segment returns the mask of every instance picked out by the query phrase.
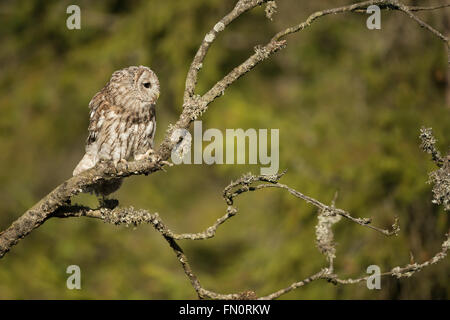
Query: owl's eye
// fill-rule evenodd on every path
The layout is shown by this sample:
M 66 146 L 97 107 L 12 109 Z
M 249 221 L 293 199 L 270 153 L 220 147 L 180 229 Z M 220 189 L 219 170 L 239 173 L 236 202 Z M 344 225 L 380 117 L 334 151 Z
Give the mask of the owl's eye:
M 144 83 L 143 84 L 145 88 L 150 88 L 151 86 L 150 82 L 146 82 Z

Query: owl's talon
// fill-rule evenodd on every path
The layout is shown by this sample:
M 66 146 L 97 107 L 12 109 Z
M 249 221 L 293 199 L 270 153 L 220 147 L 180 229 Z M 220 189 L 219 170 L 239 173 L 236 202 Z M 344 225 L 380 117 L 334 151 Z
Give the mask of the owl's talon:
M 127 171 L 128 171 L 129 167 L 128 166 L 128 161 L 125 159 L 120 159 L 120 162 L 124 164 Z
M 162 161 L 159 163 L 166 165 L 170 167 L 174 166 L 174 164 L 168 161 Z
M 155 152 L 154 151 L 153 149 L 149 149 L 143 154 L 139 154 L 135 156 L 135 159 L 136 161 L 145 160 L 143 159 L 148 160 L 152 162 L 155 162 L 155 157 L 153 156 Z
M 150 155 L 146 158 L 152 163 L 156 163 L 157 159 L 158 158 L 154 155 Z
M 118 165 L 118 161 L 112 161 L 112 165 L 113 165 L 116 172 L 117 173 L 119 173 Z
M 123 164 L 123 166 L 124 164 L 127 171 L 129 169 L 127 160 L 123 159 L 119 159 L 121 160 L 115 161 L 114 159 L 113 164 L 116 171 L 116 173 L 120 174 L 123 173 L 122 170 L 119 170 L 119 163 Z

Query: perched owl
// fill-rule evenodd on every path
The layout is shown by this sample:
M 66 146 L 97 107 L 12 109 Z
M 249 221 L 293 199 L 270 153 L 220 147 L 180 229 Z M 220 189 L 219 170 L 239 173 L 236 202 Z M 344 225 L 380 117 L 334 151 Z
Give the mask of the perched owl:
M 93 97 L 89 104 L 90 112 L 89 134 L 87 140 L 85 155 L 73 171 L 74 176 L 95 166 L 100 161 L 113 161 L 116 166 L 119 161 L 125 162 L 131 159 L 139 160 L 149 156 L 153 148 L 153 140 L 156 128 L 155 105 L 160 93 L 159 82 L 155 73 L 146 66 L 132 66 L 113 73 L 111 78 L 104 88 Z M 121 179 L 114 179 L 95 188 L 96 193 L 104 196 L 117 190 L 121 183 Z

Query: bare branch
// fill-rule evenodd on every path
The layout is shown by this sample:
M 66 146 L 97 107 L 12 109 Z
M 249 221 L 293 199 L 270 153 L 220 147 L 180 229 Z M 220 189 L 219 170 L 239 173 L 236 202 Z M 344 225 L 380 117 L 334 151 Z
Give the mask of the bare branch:
M 330 233 L 331 225 L 339 220 L 338 217 L 344 217 L 363 226 L 369 226 L 370 221 L 366 219 L 354 218 L 348 213 L 340 209 L 335 208 L 335 198 L 330 207 L 313 198 L 306 196 L 291 188 L 278 182 L 285 173 L 270 176 L 246 174 L 226 187 L 223 192 L 223 197 L 227 205 L 227 212 L 203 232 L 176 234 L 170 230 L 157 213 L 152 213 L 142 209 L 137 210 L 132 207 L 124 208 L 116 208 L 117 203 L 112 203 L 107 207 L 92 209 L 82 206 L 70 206 L 60 208 L 52 217 L 64 218 L 73 217 L 89 217 L 99 219 L 115 225 L 137 226 L 143 224 L 151 224 L 164 238 L 170 245 L 188 278 L 200 299 L 257 299 L 256 295 L 252 290 L 240 293 L 224 294 L 214 292 L 204 288 L 190 266 L 188 258 L 175 240 L 204 240 L 214 237 L 219 226 L 236 214 L 238 210 L 233 204 L 236 197 L 250 191 L 255 191 L 270 187 L 277 187 L 286 190 L 295 196 L 319 208 L 319 228 L 321 216 L 328 220 L 324 222 Z M 329 246 L 332 239 L 328 238 L 321 242 L 321 235 L 317 234 L 318 248 L 326 256 L 329 263 L 328 267 L 303 280 L 296 282 L 285 288 L 263 297 L 257 298 L 262 300 L 275 299 L 293 290 L 319 279 L 325 279 L 335 284 L 352 284 L 367 280 L 368 276 L 355 279 L 340 279 L 334 274 L 333 261 L 335 257 L 334 243 L 331 252 L 329 247 L 324 249 L 324 245 Z M 380 275 L 394 275 L 398 277 L 409 276 L 432 264 L 436 263 L 444 259 L 450 246 L 450 241 L 447 234 L 447 239 L 442 245 L 442 251 L 429 260 L 421 264 L 411 264 L 402 268 L 398 267 Z M 395 226 L 392 231 L 372 227 L 372 229 L 379 231 L 390 236 L 399 230 Z
M 267 45 L 263 46 L 259 46 L 255 47 L 255 53 L 239 66 L 235 68 L 222 79 L 215 84 L 202 98 L 204 103 L 205 104 L 201 110 L 202 114 L 206 109 L 207 105 L 213 101 L 218 97 L 222 96 L 227 88 L 233 83 L 241 77 L 251 70 L 258 64 L 263 61 L 267 59 L 276 52 L 280 50 L 286 46 L 286 41 L 282 40 L 283 41 L 270 41 Z
M 302 287 L 316 280 L 321 279 L 323 279 L 329 272 L 327 268 L 323 269 L 317 273 L 301 281 L 297 282 L 296 282 L 285 288 L 268 295 L 263 297 L 258 298 L 258 300 L 272 300 L 276 299 L 285 294 L 300 287 Z
M 2 258 L 13 246 L 48 219 L 57 209 L 70 203 L 71 197 L 81 192 L 91 186 L 102 181 L 109 180 L 115 177 L 126 177 L 131 175 L 144 174 L 148 174 L 162 169 L 165 163 L 161 158 L 154 162 L 150 162 L 145 160 L 139 161 L 129 162 L 128 165 L 120 164 L 116 168 L 113 164 L 102 163 L 91 169 L 67 180 L 56 188 L 21 216 L 8 228 L 0 233 L 0 258 Z
M 441 261 L 446 257 L 448 252 L 450 248 L 450 233 L 447 233 L 444 241 L 441 246 L 441 250 L 430 259 L 420 264 L 415 263 L 409 264 L 403 267 L 398 266 L 391 269 L 391 271 L 382 273 L 379 275 L 384 276 L 395 276 L 396 278 L 411 277 L 415 273 L 420 271 L 424 268 L 437 263 Z M 340 279 L 335 276 L 332 278 L 336 283 L 343 284 L 354 284 L 365 281 L 369 278 L 369 276 L 365 276 L 355 279 L 351 278 L 345 279 Z
M 445 4 L 441 5 L 427 7 L 421 6 L 410 6 L 408 7 L 409 11 L 415 12 L 418 11 L 428 11 L 440 9 L 448 7 L 450 7 L 450 4 Z
M 308 27 L 316 20 L 321 17 L 332 14 L 361 11 L 372 5 L 378 5 L 382 9 L 387 9 L 398 10 L 406 14 L 410 18 L 418 23 L 422 27 L 426 29 L 442 40 L 447 46 L 449 45 L 447 37 L 423 21 L 411 12 L 416 11 L 431 10 L 450 6 L 449 4 L 437 7 L 409 7 L 395 0 L 372 0 L 370 1 L 366 1 L 346 6 L 316 12 L 312 14 L 303 22 L 295 26 L 290 27 L 276 34 L 271 40 L 278 40 L 288 35 L 302 30 Z
M 421 144 L 420 146 L 423 151 L 432 155 L 432 159 L 439 168 L 443 165 L 444 161 L 439 151 L 436 147 L 436 143 L 437 141 L 433 135 L 432 129 L 423 127 L 420 129 L 420 133 L 419 137 L 421 140 Z
M 303 22 L 295 26 L 290 27 L 275 34 L 272 38 L 266 45 L 255 47 L 255 53 L 244 62 L 234 69 L 218 82 L 206 93 L 202 97 L 197 100 L 201 102 L 195 105 L 196 111 L 194 120 L 204 112 L 206 111 L 208 105 L 217 98 L 223 95 L 226 89 L 234 82 L 252 69 L 258 64 L 271 56 L 278 51 L 286 47 L 287 43 L 283 38 L 288 35 L 302 30 L 310 26 L 313 22 L 319 18 L 327 15 L 350 12 L 354 12 L 366 8 L 371 5 L 378 5 L 383 9 L 391 9 L 400 11 L 408 15 L 408 17 L 417 22 L 420 26 L 425 28 L 443 41 L 449 47 L 448 39 L 439 32 L 416 16 L 410 12 L 415 11 L 438 9 L 438 7 L 409 7 L 393 0 L 372 0 L 345 6 L 316 12 L 312 14 Z M 442 6 L 442 8 L 450 6 L 449 4 Z
M 358 224 L 375 230 L 385 235 L 390 236 L 397 234 L 399 232 L 398 219 L 396 218 L 392 226 L 392 230 L 382 229 L 371 225 L 371 218 L 356 218 L 352 216 L 347 211 L 323 204 L 319 201 L 300 192 L 286 185 L 277 182 L 284 173 L 280 175 L 274 176 L 260 176 L 244 175 L 242 178 L 231 184 L 224 190 L 224 197 L 228 199 L 227 203 L 232 204 L 232 199 L 236 196 L 242 193 L 267 188 L 278 188 L 287 190 L 290 194 L 307 202 L 313 205 L 322 211 L 326 211 L 336 215 L 337 214 Z M 252 185 L 253 183 L 262 181 L 271 182 L 266 184 Z M 241 187 L 233 191 L 233 189 L 239 186 Z
M 184 106 L 188 103 L 189 99 L 194 96 L 194 93 L 197 82 L 198 72 L 203 66 L 203 61 L 211 45 L 214 41 L 219 33 L 225 29 L 228 25 L 244 13 L 268 1 L 269 0 L 239 0 L 236 4 L 232 11 L 225 16 L 219 21 L 213 27 L 205 36 L 190 66 L 186 79 L 184 98 Z

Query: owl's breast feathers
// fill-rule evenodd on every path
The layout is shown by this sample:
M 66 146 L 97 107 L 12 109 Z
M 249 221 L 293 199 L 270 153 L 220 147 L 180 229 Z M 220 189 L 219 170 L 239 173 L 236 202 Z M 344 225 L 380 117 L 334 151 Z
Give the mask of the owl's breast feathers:
M 89 105 L 90 109 L 90 115 L 89 134 L 86 143 L 86 154 L 74 170 L 73 174 L 76 175 L 95 166 L 99 160 L 107 160 L 117 162 L 122 159 L 126 160 L 139 154 L 143 154 L 149 149 L 153 147 L 153 139 L 156 127 L 156 122 L 155 105 L 146 103 L 138 103 L 132 106 L 127 105 L 127 107 L 119 106 L 113 104 L 111 100 L 106 98 L 105 88 L 93 97 Z

